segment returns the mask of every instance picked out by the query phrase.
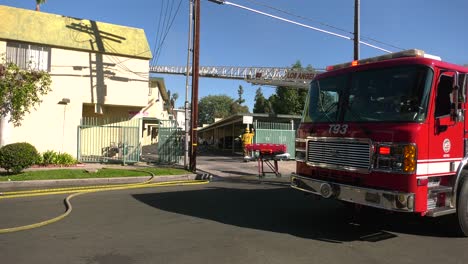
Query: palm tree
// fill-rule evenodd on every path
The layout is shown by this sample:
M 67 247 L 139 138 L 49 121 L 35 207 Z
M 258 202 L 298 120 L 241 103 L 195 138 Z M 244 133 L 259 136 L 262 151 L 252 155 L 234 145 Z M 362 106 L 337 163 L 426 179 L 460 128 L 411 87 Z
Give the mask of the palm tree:
M 40 11 L 40 5 L 46 3 L 46 0 L 36 0 L 36 11 Z
M 171 103 L 173 108 L 175 104 L 175 102 L 178 98 L 179 97 L 178 93 L 173 93 L 171 99 Z

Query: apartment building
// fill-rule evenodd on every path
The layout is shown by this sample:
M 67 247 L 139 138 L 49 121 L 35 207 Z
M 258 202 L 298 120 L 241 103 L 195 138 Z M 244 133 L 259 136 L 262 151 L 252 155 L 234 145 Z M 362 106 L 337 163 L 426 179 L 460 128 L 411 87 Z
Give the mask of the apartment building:
M 108 144 L 119 139 L 109 139 L 90 130 L 80 130 L 80 125 L 91 125 L 94 120 L 129 120 L 139 124 L 139 142 L 146 144 L 154 143 L 150 138 L 155 136 L 150 131 L 158 119 L 169 119 L 168 114 L 164 107 L 168 99 L 163 80 L 157 79 L 150 82 L 149 73 L 149 60 L 153 57 L 144 31 L 140 29 L 77 18 L 4 6 L 0 6 L 0 53 L 5 59 L 25 68 L 30 67 L 49 72 L 52 79 L 52 91 L 42 97 L 42 103 L 33 111 L 25 116 L 21 126 L 15 127 L 8 121 L 8 117 L 2 117 L 0 124 L 0 140 L 3 145 L 16 142 L 30 142 L 41 152 L 49 150 L 79 155 L 83 148 L 81 143 L 85 137 L 100 141 L 109 141 L 101 144 Z M 106 125 L 106 121 L 100 121 L 99 125 Z

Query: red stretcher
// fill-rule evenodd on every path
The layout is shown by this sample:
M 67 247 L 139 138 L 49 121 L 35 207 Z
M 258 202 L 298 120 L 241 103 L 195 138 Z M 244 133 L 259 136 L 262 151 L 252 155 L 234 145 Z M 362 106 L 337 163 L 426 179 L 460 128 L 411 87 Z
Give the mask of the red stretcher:
M 278 158 L 275 156 L 286 153 L 286 146 L 287 145 L 283 144 L 258 143 L 254 144 L 247 144 L 246 149 L 251 152 L 258 153 L 256 157 L 258 164 L 258 177 L 264 177 L 266 173 L 274 173 L 276 177 L 281 177 L 281 173 L 279 171 L 278 162 Z M 266 164 L 270 171 L 264 171 L 264 164 Z

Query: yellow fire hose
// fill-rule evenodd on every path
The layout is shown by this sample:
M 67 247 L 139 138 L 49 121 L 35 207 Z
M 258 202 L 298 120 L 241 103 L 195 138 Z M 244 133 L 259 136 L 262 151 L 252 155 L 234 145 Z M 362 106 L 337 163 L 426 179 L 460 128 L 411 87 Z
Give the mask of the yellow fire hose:
M 208 183 L 208 180 L 184 180 L 164 182 L 152 183 L 151 182 L 154 178 L 154 174 L 150 172 L 144 171 L 145 172 L 151 174 L 151 178 L 143 182 L 138 183 L 111 185 L 91 186 L 77 187 L 59 188 L 35 190 L 31 190 L 0 193 L 0 199 L 8 199 L 15 198 L 39 196 L 72 193 L 65 198 L 66 211 L 62 214 L 51 219 L 29 225 L 0 229 L 0 234 L 4 233 L 8 233 L 26 230 L 40 227 L 62 220 L 71 213 L 72 207 L 70 200 L 75 197 L 83 194 L 95 192 L 130 189 L 155 187 L 170 186 L 195 185 Z

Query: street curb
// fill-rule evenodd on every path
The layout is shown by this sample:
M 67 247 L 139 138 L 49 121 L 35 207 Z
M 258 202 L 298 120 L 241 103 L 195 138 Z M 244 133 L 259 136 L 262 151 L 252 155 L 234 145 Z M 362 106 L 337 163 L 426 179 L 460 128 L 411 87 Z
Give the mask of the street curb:
M 25 189 L 53 188 L 60 187 L 84 186 L 107 185 L 123 184 L 140 183 L 149 180 L 152 176 L 138 176 L 136 177 L 125 177 L 103 178 L 81 179 L 71 179 L 49 180 L 40 180 L 18 181 L 14 181 L 0 182 L 0 191 L 15 191 Z M 182 175 L 167 175 L 155 176 L 151 182 L 166 182 L 184 180 L 194 180 L 198 179 L 197 174 L 184 174 Z

